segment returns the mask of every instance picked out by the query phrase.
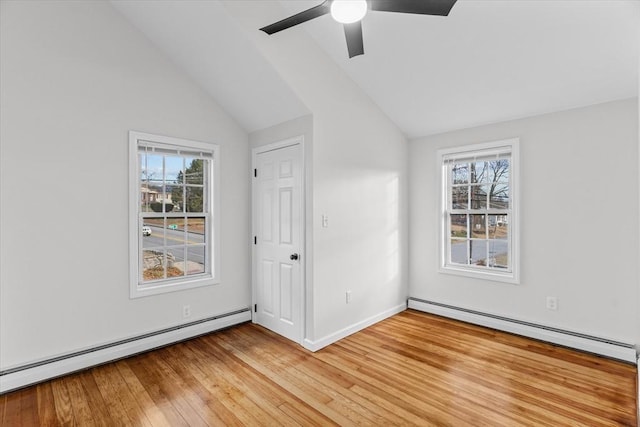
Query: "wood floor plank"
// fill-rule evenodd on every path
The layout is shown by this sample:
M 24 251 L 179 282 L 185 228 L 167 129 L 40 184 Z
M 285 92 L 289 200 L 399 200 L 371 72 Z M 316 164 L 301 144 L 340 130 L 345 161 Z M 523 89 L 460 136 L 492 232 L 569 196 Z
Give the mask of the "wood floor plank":
M 38 417 L 39 425 L 43 427 L 52 427 L 58 425 L 55 409 L 55 403 L 51 384 L 51 380 L 32 387 L 33 393 L 37 395 Z M 11 425 L 9 424 L 0 423 L 0 425 Z
M 5 405 L 4 413 L 2 421 L 3 421 L 2 425 L 20 425 L 22 416 L 21 407 L 22 400 L 21 395 L 21 390 L 3 396 Z
M 253 426 L 266 425 L 301 426 L 402 425 L 433 426 L 636 426 L 636 366 L 441 317 L 408 310 L 313 353 L 259 326 L 248 323 L 157 350 L 0 396 L 0 426 L 114 425 L 161 426 Z
M 288 402 L 284 402 L 279 408 L 284 413 L 292 419 L 296 421 L 300 426 L 339 426 L 328 418 L 323 416 L 315 411 L 305 407 L 292 404 Z
M 254 370 L 248 365 L 227 352 L 213 340 L 203 340 L 195 344 L 201 344 L 201 350 L 225 364 L 225 368 L 222 373 L 235 387 L 249 399 L 264 411 L 280 425 L 293 426 L 299 424 L 294 420 L 280 410 L 280 406 L 288 400 L 288 392 L 280 387 L 274 387 L 268 379 Z
M 113 369 L 113 364 L 107 364 L 96 369 L 91 369 L 90 372 L 106 404 L 106 409 L 109 413 L 109 416 L 120 420 L 124 424 L 132 424 L 138 421 L 135 417 L 131 419 L 123 401 L 121 398 L 121 392 L 118 388 L 119 379 L 114 377 L 119 375 L 117 369 Z
M 109 397 L 105 400 L 96 382 L 91 369 L 74 374 L 78 378 L 82 385 L 84 393 L 84 399 L 86 399 L 90 407 L 95 422 L 101 425 L 107 424 L 107 420 L 111 419 L 113 415 L 109 410 L 110 403 L 109 401 Z
M 63 378 L 59 378 L 52 381 L 52 389 L 54 400 L 54 405 L 56 412 L 56 416 L 57 420 L 60 425 L 77 425 L 73 412 L 73 404 L 68 393 L 66 385 Z
M 105 373 L 109 379 L 111 386 L 108 390 L 115 395 L 114 398 L 116 398 L 120 401 L 122 408 L 126 414 L 132 425 L 152 427 L 153 425 L 147 417 L 145 412 L 142 407 L 139 406 L 136 397 L 131 391 L 116 364 L 110 363 L 101 368 Z
M 318 395 L 313 393 L 307 385 L 308 384 L 296 383 L 291 381 L 282 376 L 278 370 L 271 368 L 259 358 L 254 358 L 249 350 L 241 351 L 237 350 L 235 354 L 257 371 L 264 375 L 276 384 L 294 394 L 302 402 L 320 413 L 338 425 L 350 425 L 351 423 L 348 418 L 328 407 L 327 404 L 330 401 L 323 398 L 318 399 Z M 223 344 L 228 351 L 233 351 L 233 346 Z
M 425 370 L 423 366 L 419 366 L 414 370 L 415 361 L 409 358 L 400 356 L 393 352 L 387 352 L 383 349 L 378 349 L 374 357 L 368 357 L 366 366 L 370 368 L 377 368 L 378 372 L 390 372 L 392 378 L 403 377 L 405 384 L 410 385 L 418 390 L 423 391 L 424 376 L 428 376 L 431 381 L 429 390 L 424 391 L 425 396 L 445 407 L 449 404 L 449 399 L 442 400 L 441 396 L 447 396 L 446 390 L 451 389 L 457 390 L 455 398 L 462 403 L 460 407 L 464 413 L 468 403 L 476 403 L 475 411 L 466 411 L 465 417 L 482 417 L 485 404 L 496 398 L 496 394 L 489 394 L 485 393 L 492 390 L 481 390 L 478 384 L 460 376 L 455 377 L 445 374 L 439 376 L 437 370 Z M 463 416 L 462 412 L 458 416 Z
M 487 417 L 484 408 L 479 406 L 471 407 L 464 394 L 458 393 L 451 395 L 440 392 L 443 386 L 435 382 L 425 387 L 424 378 L 417 378 L 404 369 L 395 364 L 377 360 L 371 358 L 367 358 L 357 372 L 366 378 L 378 388 L 386 388 L 395 389 L 395 393 L 401 396 L 403 400 L 411 402 L 412 406 L 421 409 L 427 418 L 437 424 L 444 423 L 446 419 L 451 418 L 474 423 L 474 424 L 488 422 L 492 419 L 501 425 L 508 425 L 510 420 L 504 414 L 494 413 L 491 418 Z M 400 383 L 403 385 L 401 391 L 396 385 Z M 452 401 L 458 403 L 452 405 Z
M 94 420 L 92 413 L 91 407 L 87 400 L 88 395 L 85 390 L 79 375 L 71 375 L 66 377 L 62 378 L 68 390 L 70 400 L 72 403 L 74 419 L 78 425 L 87 426 L 94 426 L 103 424 Z
M 22 398 L 21 409 L 22 421 L 21 419 L 23 425 L 38 425 L 38 418 L 37 409 L 38 407 L 37 396 L 23 389 Z
M 156 406 L 161 412 L 171 426 L 188 426 L 188 424 L 180 414 L 173 404 L 173 399 L 179 399 L 180 390 L 166 385 L 163 381 L 163 378 L 157 374 L 156 368 L 154 362 L 156 356 L 151 352 L 139 356 L 128 361 L 128 366 L 139 380 Z
M 291 376 L 286 371 L 288 367 L 297 362 L 292 362 L 290 354 L 280 357 L 274 355 L 269 351 L 269 347 L 274 343 L 267 342 L 253 347 L 249 346 L 244 350 L 239 350 L 237 356 L 255 369 L 259 368 L 257 361 L 261 361 L 268 362 L 271 371 L 282 379 L 285 384 L 291 385 L 296 384 L 300 391 L 304 392 L 306 399 L 311 399 L 324 405 L 328 404 L 332 399 L 332 397 L 304 382 L 299 383 L 292 380 Z M 228 351 L 232 351 L 234 344 L 237 340 L 241 342 L 243 338 L 243 334 L 235 334 L 224 340 L 225 343 L 224 348 Z M 287 387 L 279 386 L 291 390 Z
M 192 346 L 188 346 L 185 350 L 185 354 L 191 354 L 191 369 L 192 373 L 197 380 L 211 395 L 213 400 L 218 402 L 225 408 L 224 411 L 233 416 L 237 420 L 236 425 L 258 425 L 260 421 L 258 415 L 251 412 L 244 404 L 244 397 L 231 385 L 223 378 L 219 378 L 220 369 L 215 360 L 207 360 L 206 355 L 201 354 Z M 255 405 L 252 401 L 250 406 Z
M 170 424 L 160 409 L 156 405 L 145 388 L 135 374 L 130 368 L 126 360 L 115 364 L 126 385 L 141 411 L 152 426 L 168 426 Z
M 7 394 L 3 394 L 5 395 L 0 395 L 0 425 L 5 425 L 5 418 L 6 406 Z
M 230 367 L 233 372 L 242 373 L 244 380 L 250 388 L 254 388 L 263 396 L 268 396 L 272 403 L 277 406 L 284 414 L 289 414 L 292 420 L 304 420 L 303 425 L 329 425 L 329 419 L 308 407 L 305 411 L 298 411 L 297 408 L 303 406 L 305 403 L 288 390 L 274 383 L 267 377 L 255 369 L 239 357 L 232 348 L 226 347 L 217 340 L 209 339 L 205 341 L 217 354 L 220 359 L 227 359 L 226 364 Z M 263 358 L 265 353 L 260 353 Z M 233 344 L 238 341 L 232 340 Z M 215 341 L 216 345 L 212 345 Z M 271 341 L 270 345 L 274 345 Z
M 520 396 L 525 402 L 528 396 L 539 396 L 544 394 L 553 395 L 553 390 L 549 392 L 549 389 L 554 389 L 558 396 L 563 396 L 567 390 L 558 386 L 550 381 L 545 381 L 539 378 L 534 378 L 525 376 L 522 380 L 516 375 L 503 370 L 499 378 L 509 380 L 513 386 L 519 382 L 521 389 L 527 389 L 527 392 L 519 390 Z M 584 403 L 587 396 L 576 391 L 577 402 L 569 412 L 563 407 L 556 406 L 556 411 L 565 413 L 568 419 L 580 419 L 587 424 L 602 423 L 602 418 L 590 413 L 590 407 Z M 491 366 L 482 364 L 479 360 L 473 360 L 476 370 L 467 370 L 473 378 L 475 383 L 486 385 L 484 392 L 500 385 L 491 382 L 491 377 L 487 377 L 486 373 L 491 371 Z M 413 353 L 409 350 L 406 349 L 402 350 L 391 351 L 392 354 L 403 353 L 411 355 L 417 360 L 421 358 L 422 353 L 419 349 L 415 349 Z M 459 379 L 463 378 L 464 371 L 459 371 L 455 378 Z M 436 383 L 443 383 L 447 381 L 442 378 L 436 378 Z M 510 387 L 510 393 L 513 393 L 514 387 Z M 473 374 L 480 371 L 483 375 Z M 382 347 L 388 346 L 381 343 Z
M 268 360 L 272 364 L 279 367 L 279 374 L 284 378 L 293 383 L 301 384 L 306 392 L 341 414 L 348 420 L 357 423 L 365 422 L 372 423 L 384 421 L 372 414 L 366 409 L 355 405 L 335 388 L 323 385 L 315 376 L 309 375 L 304 371 L 295 368 L 305 360 L 304 353 L 296 354 L 293 352 L 289 354 L 289 360 L 284 359 L 279 355 L 275 355 L 281 351 L 271 345 L 262 347 L 259 356 L 262 360 Z M 329 375 L 329 372 L 324 372 L 325 376 Z M 297 363 L 291 361 L 296 358 Z
M 470 389 L 475 389 L 475 393 L 470 393 L 467 399 L 476 400 L 474 403 L 478 405 L 482 404 L 475 398 L 482 395 L 482 400 L 490 402 L 492 398 L 495 404 L 500 404 L 504 397 L 511 398 L 511 394 L 506 396 L 493 390 L 498 388 L 501 384 L 502 380 L 514 381 L 513 376 L 505 375 L 504 371 L 500 376 L 500 380 L 494 381 L 492 375 L 486 375 L 492 372 L 492 366 L 482 366 L 478 361 L 474 361 L 475 369 L 471 369 L 454 367 L 448 370 L 444 370 L 441 366 L 435 368 L 427 368 L 430 376 L 436 385 L 442 385 L 449 388 L 451 380 L 455 381 L 456 388 L 465 390 Z M 419 347 L 413 347 L 413 354 L 411 351 L 412 346 L 406 346 L 400 349 L 396 346 L 384 344 L 385 340 L 379 339 L 376 355 L 388 362 L 399 354 L 407 356 L 402 361 L 401 367 L 405 375 L 412 377 L 419 377 L 425 366 L 420 360 L 422 356 Z M 456 375 L 448 375 L 457 370 Z M 541 387 L 543 388 L 548 385 L 544 384 Z M 529 386 L 527 383 L 522 386 Z
M 237 417 L 221 402 L 219 396 L 211 394 L 210 390 L 206 388 L 197 377 L 203 373 L 199 368 L 200 359 L 194 353 L 188 352 L 184 346 L 192 347 L 192 343 L 184 343 L 179 346 L 172 346 L 163 350 L 168 354 L 172 368 L 192 394 L 189 399 L 190 406 L 210 425 L 228 425 L 237 426 L 241 424 Z M 208 364 L 212 362 L 205 358 L 204 362 Z
M 601 404 L 601 398 L 593 393 L 593 388 L 570 386 L 571 376 L 564 372 L 546 372 L 546 366 L 542 364 L 537 365 L 534 361 L 530 359 L 525 364 L 528 368 L 523 376 L 522 369 L 515 370 L 511 369 L 503 369 L 499 376 L 515 383 L 520 383 L 522 389 L 527 387 L 528 391 L 523 397 L 530 395 L 542 397 L 545 395 L 550 396 L 564 396 L 571 391 L 574 402 L 570 406 L 573 412 L 569 414 L 573 418 L 585 417 L 584 422 L 603 422 L 603 416 L 593 409 Z M 490 371 L 496 366 L 495 359 L 490 363 L 476 358 L 473 362 L 477 371 L 485 373 Z M 607 417 L 615 416 L 617 411 L 623 408 L 617 407 L 615 404 L 609 407 L 605 415 Z M 416 348 L 413 352 L 413 357 L 417 360 L 421 359 L 422 352 Z M 628 386 L 632 387 L 633 380 L 628 382 Z M 383 343 L 383 337 L 379 336 L 379 341 Z M 566 398 L 563 404 L 570 402 Z M 557 408 L 558 412 L 564 408 Z M 407 353 L 411 350 L 402 350 Z M 384 347 L 388 344 L 380 344 Z M 533 386 L 536 390 L 530 390 Z M 484 378 L 477 378 L 483 381 Z
M 192 401 L 195 407 L 202 405 L 197 394 L 192 391 L 186 384 L 180 376 L 179 377 L 167 362 L 165 356 L 166 350 L 164 349 L 150 355 L 153 359 L 153 365 L 157 382 L 159 377 L 161 380 L 160 386 L 165 395 L 170 395 L 170 401 L 173 406 L 189 426 L 208 426 L 209 424 L 201 415 L 202 412 L 193 410 Z

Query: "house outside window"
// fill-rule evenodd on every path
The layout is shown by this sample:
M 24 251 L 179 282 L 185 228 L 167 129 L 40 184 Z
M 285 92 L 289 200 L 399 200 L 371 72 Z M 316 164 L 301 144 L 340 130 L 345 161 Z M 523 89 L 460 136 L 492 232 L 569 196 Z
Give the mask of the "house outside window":
M 518 138 L 502 141 L 438 150 L 438 165 L 441 170 L 441 208 L 440 272 L 514 283 L 519 282 L 518 255 L 518 185 L 517 174 L 519 165 Z
M 132 298 L 210 285 L 218 282 L 218 262 L 217 225 L 218 197 L 216 173 L 219 149 L 217 145 L 131 131 L 130 136 L 130 248 L 131 259 L 130 280 L 130 294 Z

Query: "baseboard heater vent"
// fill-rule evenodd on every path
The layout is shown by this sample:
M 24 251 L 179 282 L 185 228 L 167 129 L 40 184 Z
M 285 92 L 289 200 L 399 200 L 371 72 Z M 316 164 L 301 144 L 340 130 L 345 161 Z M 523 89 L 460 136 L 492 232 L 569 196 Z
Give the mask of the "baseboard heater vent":
M 636 364 L 637 356 L 634 345 L 584 334 L 508 318 L 431 301 L 414 298 L 408 298 L 408 308 L 443 316 L 467 322 L 548 342 Z
M 0 394 L 40 382 L 94 366 L 134 355 L 140 353 L 202 335 L 251 320 L 251 312 L 249 307 L 239 310 L 191 322 L 90 348 L 0 371 Z

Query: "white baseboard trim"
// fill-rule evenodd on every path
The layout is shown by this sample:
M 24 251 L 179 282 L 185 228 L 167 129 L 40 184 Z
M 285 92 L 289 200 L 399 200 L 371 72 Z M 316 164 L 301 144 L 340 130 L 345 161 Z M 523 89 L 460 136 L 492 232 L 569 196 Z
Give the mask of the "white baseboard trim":
M 632 363 L 638 363 L 636 351 L 633 345 L 629 344 L 545 326 L 465 309 L 425 300 L 409 298 L 408 303 L 409 308 L 459 320 L 491 328 L 572 348 L 596 354 Z
M 350 335 L 355 333 L 391 316 L 406 310 L 408 304 L 404 303 L 361 321 L 315 341 L 313 341 L 306 339 L 303 342 L 303 347 L 310 351 L 315 352 Z
M 249 308 L 185 324 L 121 341 L 104 345 L 35 363 L 9 369 L 0 372 L 0 394 L 91 367 L 120 359 L 218 330 L 252 320 Z

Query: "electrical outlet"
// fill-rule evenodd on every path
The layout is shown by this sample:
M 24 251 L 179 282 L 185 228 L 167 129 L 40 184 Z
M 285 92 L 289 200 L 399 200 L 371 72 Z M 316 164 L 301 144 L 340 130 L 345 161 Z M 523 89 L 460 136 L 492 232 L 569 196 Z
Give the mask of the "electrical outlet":
M 191 310 L 190 305 L 184 305 L 183 308 L 182 315 L 183 313 L 183 318 L 189 318 L 191 315 Z
M 557 297 L 549 296 L 546 299 L 546 308 L 549 310 L 558 310 L 558 301 Z
M 346 303 L 348 304 L 350 303 L 352 298 L 352 294 L 351 291 L 346 291 Z

